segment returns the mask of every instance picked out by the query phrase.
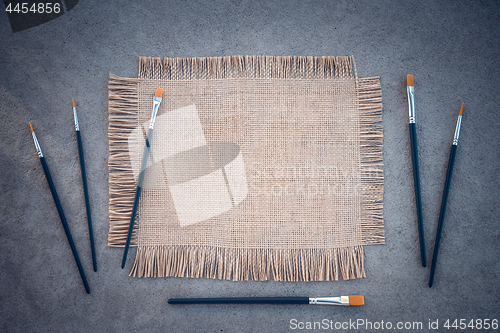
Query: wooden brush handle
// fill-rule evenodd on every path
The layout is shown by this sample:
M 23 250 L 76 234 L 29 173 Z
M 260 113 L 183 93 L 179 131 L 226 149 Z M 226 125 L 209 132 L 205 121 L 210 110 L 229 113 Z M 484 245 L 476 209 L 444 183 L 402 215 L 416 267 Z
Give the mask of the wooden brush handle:
M 417 217 L 419 237 L 421 257 L 422 266 L 426 268 L 426 260 L 425 245 L 422 212 L 421 194 L 419 174 L 418 154 L 415 123 L 410 123 L 409 125 L 411 146 L 412 162 L 413 167 L 414 183 L 415 194 L 417 213 Z
M 449 190 L 451 184 L 451 180 L 453 169 L 455 157 L 456 153 L 457 145 L 452 145 L 448 167 L 446 177 L 445 185 L 443 194 L 441 207 L 436 238 L 434 249 L 433 257 L 430 276 L 429 283 L 429 287 L 432 287 L 435 273 L 440 242 L 443 226 L 446 209 Z
M 168 302 L 170 304 L 309 304 L 309 297 L 241 297 L 239 298 L 189 298 L 169 299 Z
M 44 157 L 40 157 L 40 160 L 52 195 L 59 215 L 66 235 L 72 251 L 75 260 L 82 280 L 83 281 L 86 292 L 90 294 L 90 291 L 83 268 L 80 261 L 77 251 L 75 246 L 64 214 L 54 185 L 47 165 Z
M 143 158 L 141 164 L 141 166 L 134 202 L 126 241 L 121 267 L 123 269 L 125 266 L 129 249 L 132 234 L 137 210 L 140 197 L 141 190 L 147 164 L 148 157 L 150 148 L 150 143 L 152 139 L 153 130 L 154 129 L 150 128 L 147 135 L 145 149 L 144 147 Z
M 80 131 L 76 131 L 78 147 L 80 164 L 81 169 L 85 200 L 87 216 L 89 232 L 90 241 L 93 266 L 94 271 L 97 271 L 96 255 L 95 250 L 93 233 L 91 216 L 90 203 L 87 184 L 85 165 L 85 163 L 81 138 Z

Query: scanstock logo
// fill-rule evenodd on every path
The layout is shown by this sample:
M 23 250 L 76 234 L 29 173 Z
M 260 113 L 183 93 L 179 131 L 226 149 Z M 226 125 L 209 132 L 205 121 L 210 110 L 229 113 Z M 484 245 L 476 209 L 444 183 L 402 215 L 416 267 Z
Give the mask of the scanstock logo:
M 13 33 L 28 29 L 50 21 L 64 14 L 74 8 L 78 4 L 79 0 L 64 0 L 60 1 L 56 0 L 46 1 L 12 0 L 4 0 L 5 10 L 8 16 Z

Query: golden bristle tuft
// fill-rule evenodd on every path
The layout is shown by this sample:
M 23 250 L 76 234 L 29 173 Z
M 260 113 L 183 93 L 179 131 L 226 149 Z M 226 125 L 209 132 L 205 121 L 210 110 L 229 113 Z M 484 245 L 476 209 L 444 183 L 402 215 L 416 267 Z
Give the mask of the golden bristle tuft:
M 30 127 L 32 132 L 34 132 L 31 122 L 29 122 Z
M 163 93 L 163 89 L 161 88 L 157 88 L 156 90 L 155 97 L 159 97 L 161 98 Z
M 414 80 L 413 75 L 409 74 L 407 76 L 407 86 L 414 86 Z
M 462 116 L 463 108 L 464 104 L 463 102 L 460 110 L 459 115 L 460 116 Z
M 73 98 L 72 101 L 73 107 L 75 107 L 75 103 Z
M 349 295 L 349 305 L 351 306 L 355 306 L 364 305 L 364 297 L 359 295 Z

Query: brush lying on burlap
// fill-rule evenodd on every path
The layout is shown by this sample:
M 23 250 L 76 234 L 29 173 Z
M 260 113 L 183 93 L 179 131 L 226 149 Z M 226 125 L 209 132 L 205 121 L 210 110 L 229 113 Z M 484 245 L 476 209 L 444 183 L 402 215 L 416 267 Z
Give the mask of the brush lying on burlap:
M 381 86 L 378 78 L 358 79 L 353 59 L 348 57 L 296 57 L 236 56 L 216 58 L 140 58 L 139 79 L 109 76 L 109 158 L 110 226 L 108 240 L 110 246 L 124 247 L 152 106 L 152 97 L 157 87 L 163 88 L 163 99 L 159 109 L 131 244 L 138 247 L 131 275 L 139 277 L 200 277 L 235 280 L 322 281 L 365 277 L 363 265 L 363 245 L 384 244 L 383 210 L 382 127 L 376 123 L 382 121 Z

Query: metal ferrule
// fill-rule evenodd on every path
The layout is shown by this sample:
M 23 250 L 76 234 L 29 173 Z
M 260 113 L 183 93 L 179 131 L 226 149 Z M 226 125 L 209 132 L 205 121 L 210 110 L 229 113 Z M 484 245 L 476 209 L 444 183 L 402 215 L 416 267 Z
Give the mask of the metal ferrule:
M 309 304 L 326 305 L 336 305 L 349 306 L 349 296 L 342 296 L 338 297 L 327 297 L 309 298 Z
M 462 116 L 460 115 L 459 114 L 456 127 L 453 141 L 453 145 L 458 145 L 459 134 L 460 130 Z
M 43 157 L 43 154 L 39 145 L 38 141 L 34 132 L 32 132 L 32 134 L 37 152 L 40 158 Z
M 407 90 L 409 109 L 409 123 L 415 123 L 415 114 L 414 95 L 414 86 L 407 86 Z
M 75 127 L 76 131 L 79 131 L 79 125 L 76 111 L 76 107 L 73 107 L 74 115 Z
M 154 103 L 153 110 L 152 114 L 149 128 L 153 130 L 154 124 L 158 110 L 160 104 L 162 99 L 161 97 L 156 97 L 155 95 L 154 99 Z

